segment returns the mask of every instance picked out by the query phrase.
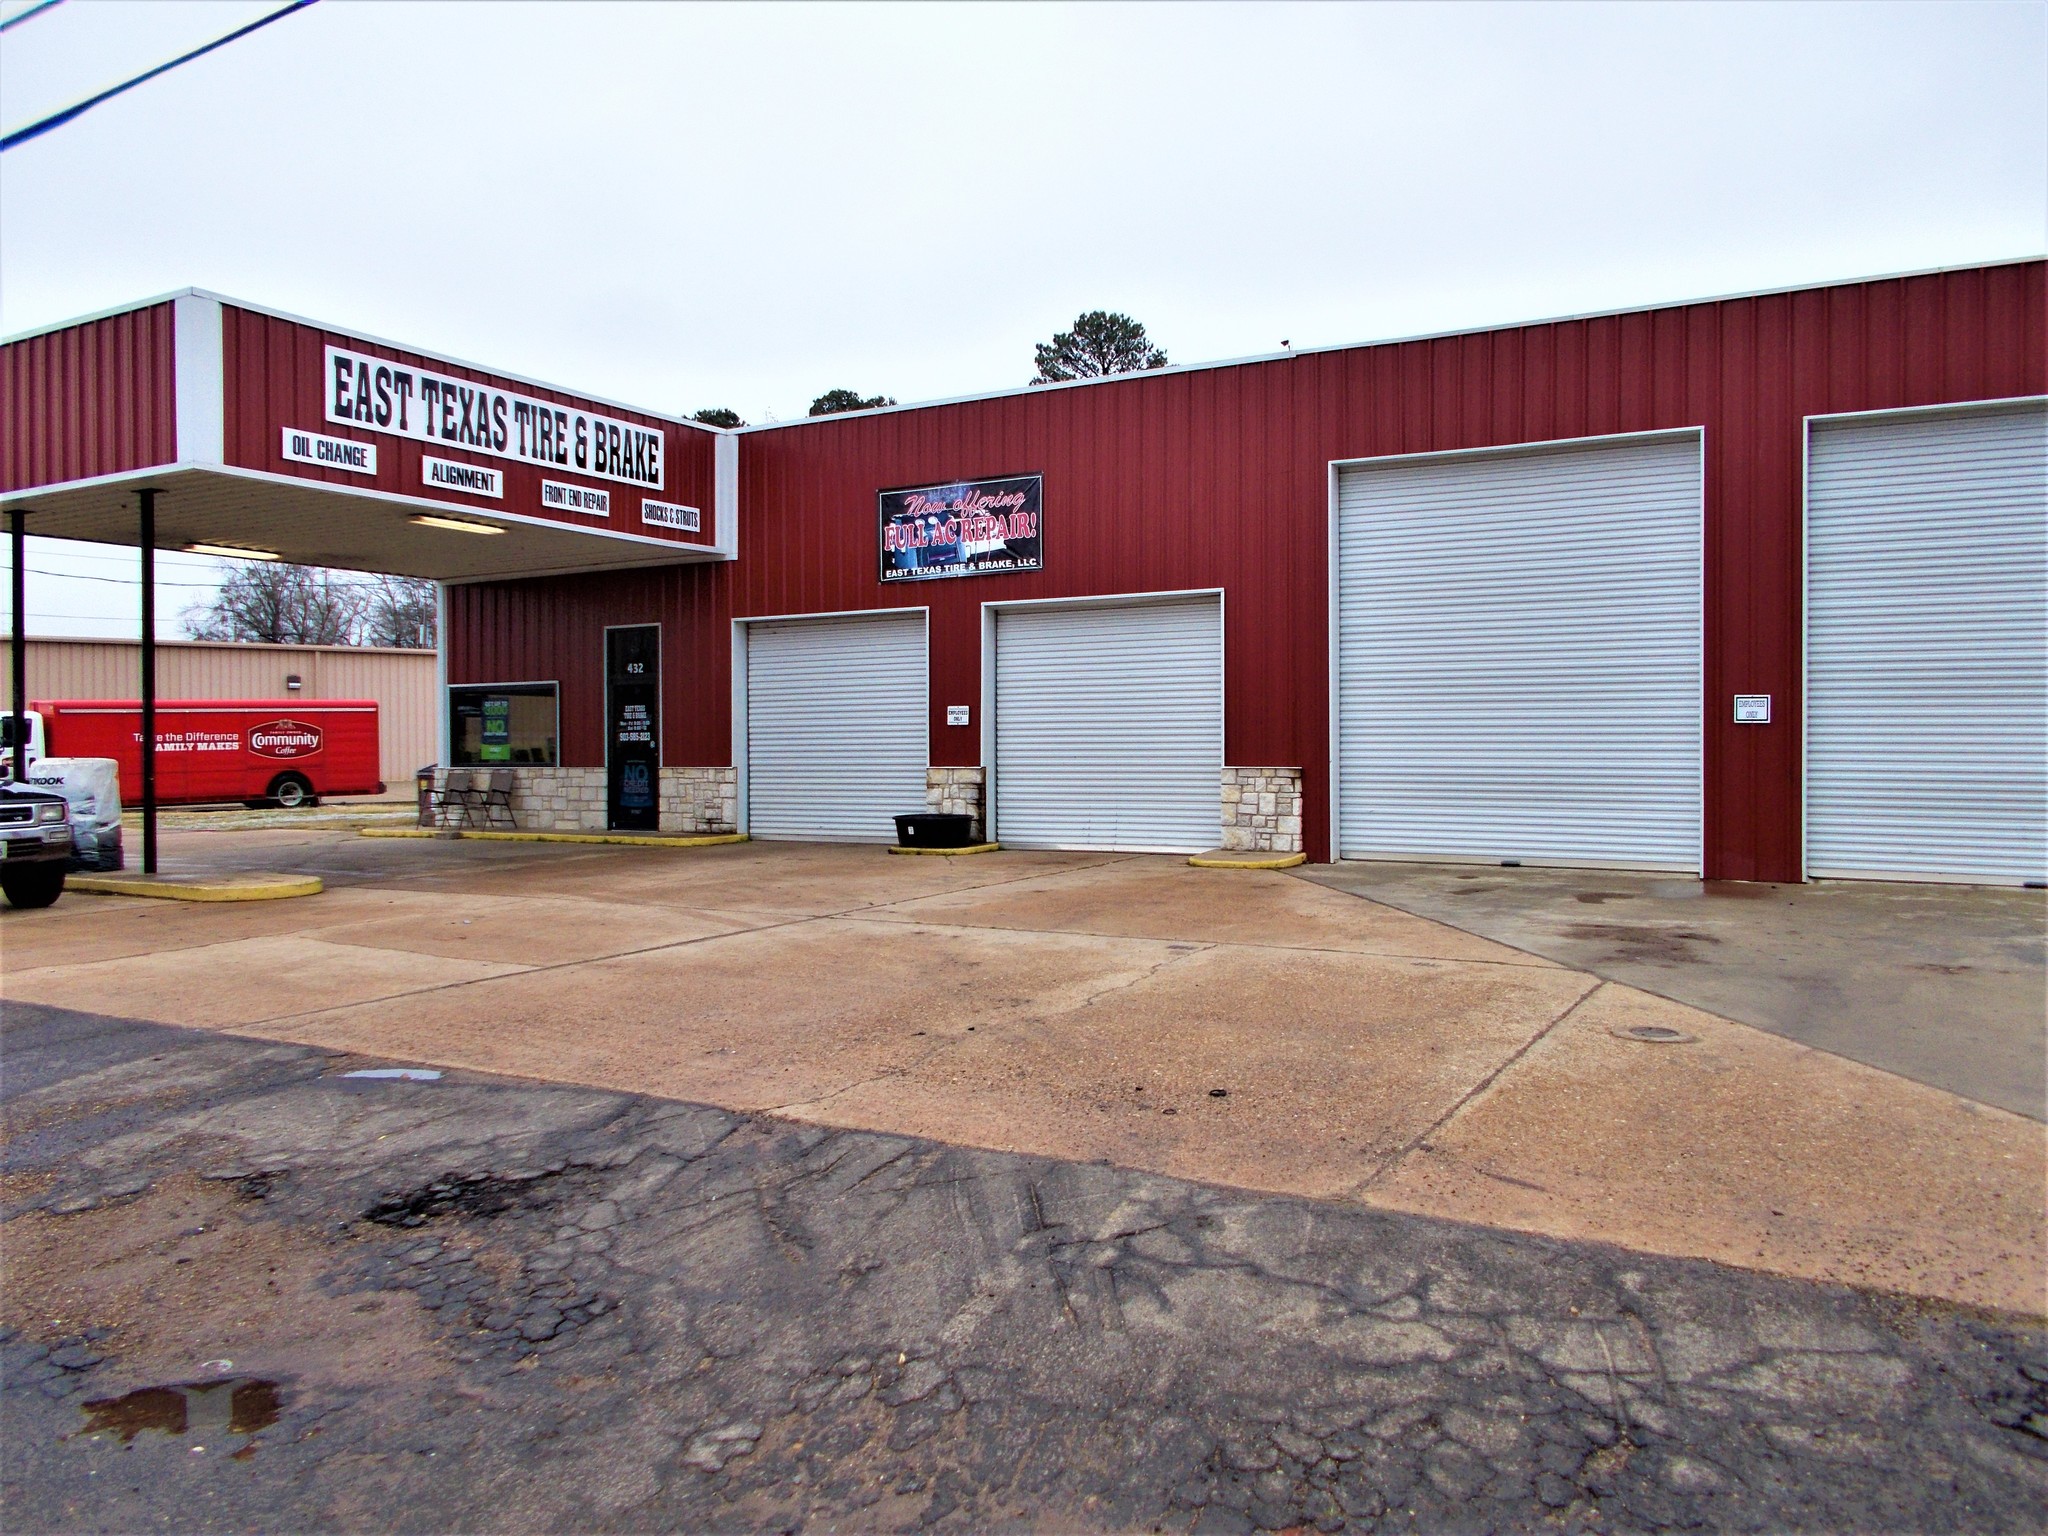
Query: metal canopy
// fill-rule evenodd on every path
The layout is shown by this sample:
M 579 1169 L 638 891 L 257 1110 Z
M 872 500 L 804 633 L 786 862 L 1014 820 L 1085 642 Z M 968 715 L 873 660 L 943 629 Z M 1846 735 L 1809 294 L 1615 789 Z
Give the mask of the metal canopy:
M 334 484 L 218 467 L 175 466 L 46 489 L 24 489 L 0 497 L 0 508 L 31 510 L 28 531 L 35 536 L 136 546 L 140 490 L 156 489 L 156 547 L 168 550 L 209 543 L 258 550 L 300 564 L 457 582 L 504 579 L 718 561 L 728 557 L 718 549 L 508 514 L 483 506 L 390 495 Z M 421 525 L 418 516 L 430 516 L 503 529 L 494 535 Z

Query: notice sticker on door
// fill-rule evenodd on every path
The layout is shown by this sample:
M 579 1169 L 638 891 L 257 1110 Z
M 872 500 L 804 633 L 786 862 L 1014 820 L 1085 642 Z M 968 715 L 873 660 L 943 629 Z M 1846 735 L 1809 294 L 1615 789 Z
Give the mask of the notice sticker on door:
M 1734 695 L 1734 711 L 1733 718 L 1735 723 L 1754 724 L 1771 723 L 1771 695 Z
M 962 705 L 948 705 L 947 710 L 947 717 L 946 722 L 948 726 L 968 726 L 970 722 L 970 706 Z

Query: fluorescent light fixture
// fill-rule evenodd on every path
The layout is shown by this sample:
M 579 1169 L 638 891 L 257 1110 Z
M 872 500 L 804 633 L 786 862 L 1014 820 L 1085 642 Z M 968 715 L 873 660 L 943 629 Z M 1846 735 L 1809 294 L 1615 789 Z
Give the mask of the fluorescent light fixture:
M 505 531 L 502 527 L 492 524 L 425 514 L 410 516 L 409 521 L 417 525 L 484 535 L 500 534 Z
M 184 546 L 184 552 L 232 559 L 270 561 L 281 558 L 276 552 L 240 546 L 207 542 L 194 542 Z

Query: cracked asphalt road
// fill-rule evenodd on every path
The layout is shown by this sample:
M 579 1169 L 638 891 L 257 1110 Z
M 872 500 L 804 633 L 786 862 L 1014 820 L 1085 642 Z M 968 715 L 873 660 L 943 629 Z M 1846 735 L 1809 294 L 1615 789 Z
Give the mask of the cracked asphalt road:
M 2048 1501 L 2048 1337 L 2039 1326 L 1925 1302 L 1325 1202 L 1245 1193 L 1093 1164 L 984 1152 L 620 1093 L 451 1072 L 435 1083 L 349 1080 L 364 1058 L 12 1003 L 5 1022 L 0 1467 L 9 1530 L 909 1530 L 2038 1530 Z

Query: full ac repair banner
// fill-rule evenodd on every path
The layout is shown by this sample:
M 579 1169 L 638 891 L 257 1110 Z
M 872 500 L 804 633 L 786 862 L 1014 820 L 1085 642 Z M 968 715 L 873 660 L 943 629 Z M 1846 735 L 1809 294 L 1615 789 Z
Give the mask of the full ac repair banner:
M 330 345 L 326 349 L 325 403 L 327 420 L 545 466 L 569 468 L 588 475 L 656 490 L 664 488 L 664 438 L 659 430 L 370 356 Z
M 912 580 L 1038 570 L 1042 567 L 1041 527 L 1042 476 L 1035 474 L 880 492 L 881 580 Z

